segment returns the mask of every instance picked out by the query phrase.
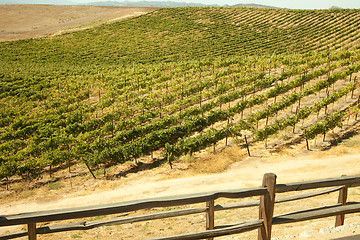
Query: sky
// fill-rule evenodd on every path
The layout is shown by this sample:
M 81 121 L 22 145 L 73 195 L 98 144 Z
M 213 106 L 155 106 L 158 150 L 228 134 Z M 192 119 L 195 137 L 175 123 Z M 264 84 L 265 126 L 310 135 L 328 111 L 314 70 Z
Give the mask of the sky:
M 169 0 L 175 2 L 187 2 L 208 4 L 226 5 L 224 4 L 233 5 L 242 3 L 245 4 L 254 3 L 258 4 L 267 5 L 278 7 L 296 9 L 327 9 L 333 6 L 344 8 L 360 8 L 360 0 L 303 0 L 299 1 L 293 0 Z M 77 2 L 91 2 L 106 1 L 108 0 L 77 0 Z M 126 1 L 124 0 L 111 0 L 114 1 Z M 155 1 L 167 1 L 165 0 L 152 0 Z M 138 0 L 127 0 L 131 2 Z M 153 1 L 149 0 L 147 1 Z

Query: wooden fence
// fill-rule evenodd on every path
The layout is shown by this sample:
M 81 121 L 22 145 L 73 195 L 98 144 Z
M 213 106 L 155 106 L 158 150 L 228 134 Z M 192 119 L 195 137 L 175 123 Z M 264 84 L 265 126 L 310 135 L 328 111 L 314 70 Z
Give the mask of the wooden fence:
M 179 196 L 156 198 L 93 206 L 44 211 L 26 213 L 4 216 L 0 216 L 0 227 L 27 224 L 28 231 L 1 235 L 0 239 L 10 239 L 27 236 L 31 240 L 36 239 L 37 234 L 44 234 L 77 230 L 85 230 L 98 227 L 145 221 L 202 213 L 206 213 L 206 231 L 185 234 L 174 236 L 154 238 L 158 240 L 163 239 L 169 240 L 174 239 L 180 240 L 185 239 L 189 240 L 198 239 L 211 239 L 215 237 L 241 233 L 252 230 L 258 229 L 258 239 L 265 240 L 270 240 L 272 225 L 277 224 L 284 224 L 322 218 L 336 216 L 335 225 L 339 226 L 344 224 L 345 214 L 360 212 L 360 203 L 352 202 L 347 202 L 347 188 L 360 186 L 360 175 L 300 182 L 284 184 L 276 184 L 276 174 L 269 173 L 264 175 L 262 186 L 257 188 L 243 189 L 183 195 Z M 179 206 L 197 203 L 207 203 L 204 207 L 191 208 L 124 217 L 105 220 L 74 223 L 62 225 L 49 226 L 36 228 L 36 223 L 98 216 L 131 212 L 139 210 L 161 207 Z M 304 199 L 329 193 L 339 191 L 338 204 L 309 209 L 273 216 L 275 204 L 285 202 Z M 215 226 L 214 221 L 216 211 L 250 207 L 259 206 L 259 218 L 243 222 L 221 226 Z M 215 205 L 215 200 L 219 198 L 228 198 L 237 199 L 260 196 L 259 201 L 242 202 L 224 205 Z M 315 190 L 315 191 L 275 198 L 276 193 L 283 193 L 303 190 Z

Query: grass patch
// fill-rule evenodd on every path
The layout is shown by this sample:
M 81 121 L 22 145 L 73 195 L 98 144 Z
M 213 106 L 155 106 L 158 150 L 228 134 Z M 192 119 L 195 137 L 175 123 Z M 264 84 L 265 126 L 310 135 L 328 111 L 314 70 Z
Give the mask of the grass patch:
M 100 220 L 105 218 L 105 216 L 94 216 L 96 217 L 89 218 L 88 221 L 93 221 Z
M 215 220 L 225 219 L 227 216 L 225 215 L 216 215 L 215 218 Z
M 30 190 L 30 189 L 26 188 L 21 192 L 21 197 L 23 198 L 27 198 L 31 196 L 33 192 Z
M 190 170 L 191 168 L 194 172 L 201 173 L 216 173 L 225 171 L 229 166 L 235 162 L 242 160 L 246 155 L 246 151 L 238 147 L 234 146 L 233 147 L 229 147 L 222 151 L 214 155 L 210 155 L 193 159 L 190 163 Z
M 74 29 L 86 27 L 98 24 L 106 21 L 103 20 L 101 19 L 99 20 L 93 21 L 91 22 L 78 25 L 70 29 Z
M 165 207 L 160 209 L 162 210 L 160 211 L 171 211 L 177 209 L 173 207 Z
M 141 231 L 148 231 L 149 230 L 151 226 L 147 224 L 141 228 Z
M 350 139 L 346 140 L 344 140 L 343 143 L 343 145 L 350 148 L 355 147 L 359 147 L 360 145 L 360 140 Z
M 52 190 L 56 190 L 60 189 L 64 187 L 61 183 L 55 182 L 50 182 L 52 183 L 48 183 L 47 186 L 48 188 Z

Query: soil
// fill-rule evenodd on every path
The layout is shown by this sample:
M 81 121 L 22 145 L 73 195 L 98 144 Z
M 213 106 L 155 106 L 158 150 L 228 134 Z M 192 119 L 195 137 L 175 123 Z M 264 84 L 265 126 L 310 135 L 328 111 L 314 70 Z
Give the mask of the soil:
M 93 6 L 72 6 L 38 5 L 18 5 L 0 5 L 0 41 L 8 41 L 32 38 L 36 38 L 46 36 L 63 33 L 64 32 L 81 30 L 110 22 L 118 21 L 137 16 L 159 9 L 154 7 L 115 7 Z

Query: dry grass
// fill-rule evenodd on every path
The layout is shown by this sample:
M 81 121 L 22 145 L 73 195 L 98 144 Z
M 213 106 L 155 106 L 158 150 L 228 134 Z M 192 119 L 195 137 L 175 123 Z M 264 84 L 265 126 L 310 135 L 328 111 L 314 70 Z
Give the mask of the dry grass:
M 189 166 L 190 170 L 196 173 L 206 174 L 209 173 L 217 173 L 222 172 L 229 168 L 233 163 L 238 162 L 242 160 L 247 156 L 244 150 L 238 146 L 231 146 L 233 147 L 224 148 L 217 151 L 220 151 L 216 154 L 207 154 L 207 155 L 194 158 L 189 161 Z

